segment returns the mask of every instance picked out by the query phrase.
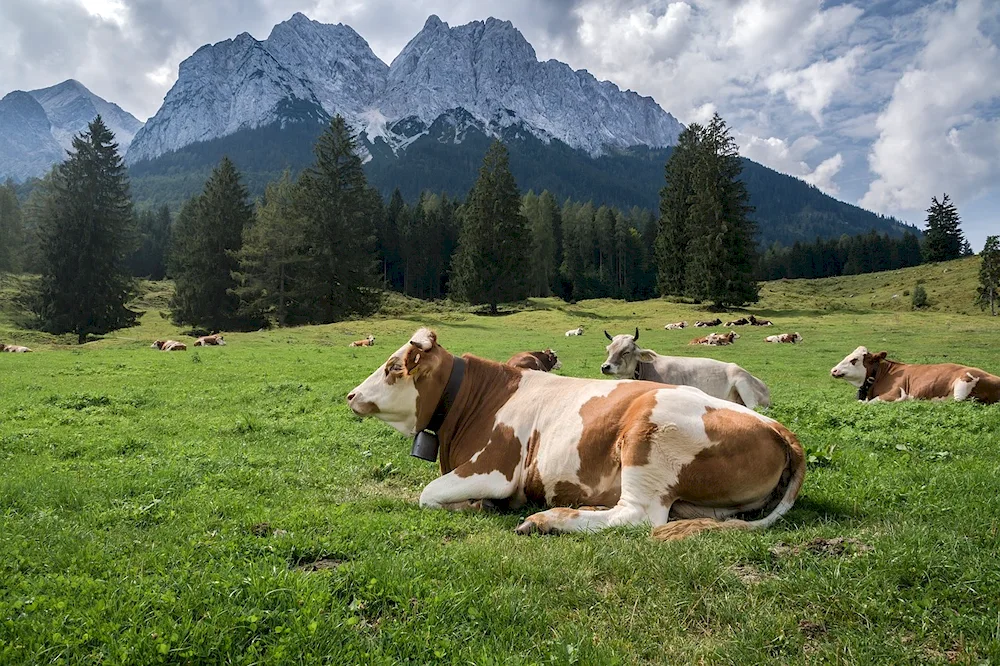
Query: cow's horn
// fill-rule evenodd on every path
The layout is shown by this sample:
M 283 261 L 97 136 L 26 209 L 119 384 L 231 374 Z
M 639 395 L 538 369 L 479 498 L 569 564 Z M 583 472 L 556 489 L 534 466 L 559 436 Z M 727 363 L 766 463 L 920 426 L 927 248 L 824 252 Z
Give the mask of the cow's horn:
M 638 340 L 639 334 L 639 330 L 636 326 L 635 333 L 633 340 L 636 341 Z
M 608 339 L 613 341 L 613 338 L 605 329 L 604 332 L 605 335 Z

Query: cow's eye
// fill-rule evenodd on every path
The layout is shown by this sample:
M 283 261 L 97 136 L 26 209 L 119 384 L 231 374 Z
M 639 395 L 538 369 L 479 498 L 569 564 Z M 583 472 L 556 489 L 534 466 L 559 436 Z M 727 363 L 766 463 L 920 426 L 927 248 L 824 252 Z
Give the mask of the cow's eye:
M 852 365 L 856 365 L 857 361 L 857 359 L 851 359 L 851 361 L 850 361 Z
M 632 353 L 629 351 L 623 351 L 622 354 L 623 357 L 626 357 L 630 355 Z

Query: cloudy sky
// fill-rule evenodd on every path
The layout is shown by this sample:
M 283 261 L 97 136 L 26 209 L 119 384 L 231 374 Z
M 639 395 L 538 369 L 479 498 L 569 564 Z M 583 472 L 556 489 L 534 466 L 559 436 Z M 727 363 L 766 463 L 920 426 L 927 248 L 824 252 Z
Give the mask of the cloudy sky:
M 718 110 L 734 129 L 744 155 L 780 171 L 798 176 L 840 199 L 921 225 L 932 195 L 947 192 L 957 202 L 967 235 L 978 251 L 988 233 L 1000 233 L 1000 0 L 682 0 L 1 0 L 0 5 L 0 95 L 15 89 L 31 90 L 73 77 L 143 120 L 154 113 L 176 77 L 178 63 L 200 46 L 247 32 L 262 40 L 274 25 L 298 10 L 319 21 L 348 23 L 366 39 L 379 57 L 389 64 L 432 12 L 452 26 L 491 16 L 511 20 L 532 43 L 540 59 L 555 58 L 653 98 L 685 124 L 705 119 Z

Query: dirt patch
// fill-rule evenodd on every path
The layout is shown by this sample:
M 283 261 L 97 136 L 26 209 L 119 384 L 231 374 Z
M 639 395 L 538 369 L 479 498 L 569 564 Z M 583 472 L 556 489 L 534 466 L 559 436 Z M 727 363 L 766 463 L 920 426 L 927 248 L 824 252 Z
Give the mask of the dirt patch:
M 748 586 L 757 584 L 770 577 L 769 575 L 753 566 L 745 564 L 731 566 L 730 569 L 743 584 Z
M 278 537 L 286 535 L 287 531 L 280 529 L 273 529 L 269 523 L 265 522 L 261 522 L 251 526 L 250 531 L 254 536 L 261 537 L 266 537 L 270 536 L 274 537 Z
M 804 637 L 811 640 L 819 637 L 827 632 L 826 626 L 822 623 L 818 623 L 807 620 L 801 620 L 798 624 L 798 628 Z
M 309 562 L 301 562 L 293 567 L 294 571 L 306 572 L 329 571 L 339 568 L 346 561 L 332 558 L 321 558 L 317 560 Z
M 770 549 L 771 554 L 777 557 L 795 556 L 805 552 L 817 555 L 832 556 L 859 555 L 873 550 L 873 547 L 855 538 L 847 537 L 824 538 L 818 537 L 807 542 L 794 546 L 780 542 Z

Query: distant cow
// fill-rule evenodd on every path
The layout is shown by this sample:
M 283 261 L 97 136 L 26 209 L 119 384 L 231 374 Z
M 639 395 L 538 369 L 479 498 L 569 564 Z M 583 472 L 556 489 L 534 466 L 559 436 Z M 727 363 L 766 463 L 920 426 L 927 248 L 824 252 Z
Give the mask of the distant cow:
M 750 325 L 755 326 L 771 326 L 772 324 L 771 320 L 762 319 L 758 319 L 754 316 L 750 314 L 749 321 Z
M 796 343 L 801 342 L 803 338 L 799 333 L 795 332 L 790 334 L 786 333 L 775 335 L 765 337 L 765 342 L 772 343 Z
M 936 364 L 906 364 L 886 359 L 886 351 L 870 354 L 865 346 L 860 346 L 830 371 L 833 378 L 843 379 L 858 388 L 858 401 L 893 401 L 913 399 L 945 400 L 952 398 L 957 401 L 971 399 L 989 404 L 1000 402 L 1000 378 L 977 368 L 950 363 Z
M 184 343 L 172 340 L 156 340 L 150 347 L 163 351 L 186 351 L 188 347 Z
M 578 328 L 567 331 L 566 330 L 565 337 L 578 336 L 582 336 L 584 332 L 584 326 L 579 326 Z
M 200 337 L 194 342 L 193 346 L 225 346 L 226 344 L 223 335 L 219 334 Z
M 763 529 L 773 524 L 792 507 L 806 472 L 805 452 L 793 434 L 775 420 L 688 387 L 644 382 L 573 378 L 522 370 L 470 355 L 454 356 L 439 344 L 435 333 L 423 328 L 347 395 L 348 406 L 356 415 L 381 419 L 405 436 L 432 437 L 425 431 L 432 430 L 439 444 L 441 475 L 422 489 L 420 507 L 455 510 L 478 509 L 498 499 L 514 509 L 530 501 L 552 508 L 531 515 L 515 530 L 519 533 L 587 532 L 632 525 L 652 525 L 654 539 L 677 540 L 711 529 Z M 596 511 L 594 504 L 612 508 Z
M 734 341 L 740 337 L 734 330 L 727 333 L 723 334 L 711 333 L 706 336 L 694 339 L 688 344 L 695 345 L 723 346 L 733 344 Z
M 639 348 L 636 343 L 638 336 L 638 328 L 635 336 L 621 335 L 611 337 L 605 330 L 605 334 L 611 342 L 607 347 L 608 357 L 600 369 L 603 374 L 625 379 L 647 380 L 668 384 L 692 386 L 712 396 L 754 408 L 758 406 L 767 407 L 770 403 L 769 390 L 764 383 L 736 364 L 705 358 L 674 357 L 662 356 L 651 350 Z
M 561 363 L 558 359 L 556 354 L 552 349 L 547 349 L 543 351 L 527 352 L 521 352 L 511 357 L 506 364 L 511 366 L 546 372 L 553 370 L 557 370 L 561 368 Z
M 370 334 L 365 339 L 353 341 L 349 346 L 352 347 L 369 347 L 374 346 L 375 342 L 374 336 Z
M 695 321 L 695 327 L 711 327 L 718 326 L 722 324 L 722 320 L 718 318 L 710 321 Z
M 26 346 L 10 345 L 5 345 L 0 342 L 0 352 L 15 353 L 28 353 L 33 351 Z
M 688 325 L 686 321 L 681 321 L 667 324 L 664 328 L 667 330 L 678 330 L 686 328 Z
M 724 325 L 725 327 L 740 326 L 748 325 L 751 322 L 746 318 L 741 318 L 736 320 L 728 322 Z

